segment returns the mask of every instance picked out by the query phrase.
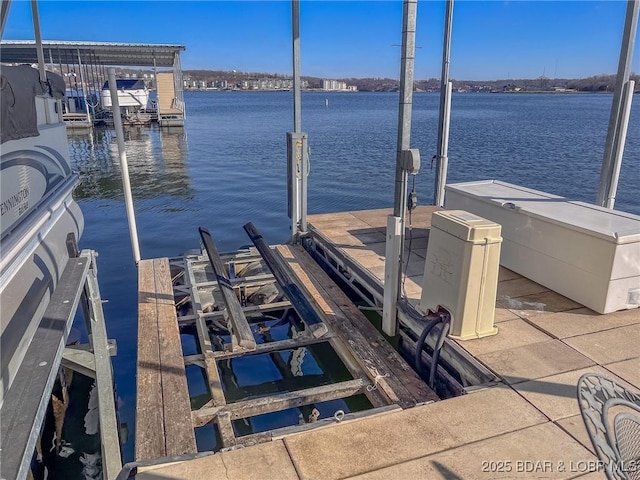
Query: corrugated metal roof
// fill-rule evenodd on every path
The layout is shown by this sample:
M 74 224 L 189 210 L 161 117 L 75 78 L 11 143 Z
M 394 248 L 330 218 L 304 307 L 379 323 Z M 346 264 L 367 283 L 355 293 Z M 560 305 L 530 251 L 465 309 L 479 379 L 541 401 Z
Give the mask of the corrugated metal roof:
M 186 49 L 184 45 L 104 42 L 60 41 L 43 41 L 45 63 L 78 63 L 78 54 L 83 64 L 101 64 L 107 66 L 127 66 L 150 67 L 154 65 L 154 57 L 156 66 L 161 67 L 173 67 L 175 55 Z M 7 63 L 37 63 L 37 55 L 34 41 L 3 40 L 0 44 L 0 62 Z

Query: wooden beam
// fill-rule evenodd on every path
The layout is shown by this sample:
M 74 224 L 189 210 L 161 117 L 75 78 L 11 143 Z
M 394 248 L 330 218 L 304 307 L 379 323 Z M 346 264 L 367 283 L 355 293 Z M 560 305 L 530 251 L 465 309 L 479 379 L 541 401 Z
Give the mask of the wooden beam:
M 292 306 L 291 302 L 287 300 L 254 306 L 241 307 L 246 315 L 252 313 L 266 313 L 272 311 L 281 310 Z M 214 311 L 216 312 L 200 313 L 199 316 L 204 319 L 220 319 L 225 317 L 225 311 Z M 194 322 L 198 315 L 188 315 L 186 316 L 182 316 L 178 319 L 180 323 Z
M 362 378 L 343 382 L 273 395 L 234 403 L 221 407 L 204 408 L 191 413 L 194 425 L 199 426 L 207 423 L 222 413 L 229 413 L 232 420 L 243 418 L 284 410 L 314 403 L 318 403 L 350 396 L 360 393 L 368 384 Z
M 200 227 L 199 231 L 206 250 L 212 267 L 217 277 L 219 290 L 222 294 L 226 307 L 231 328 L 232 334 L 240 347 L 252 350 L 257 346 L 253 335 L 239 301 L 235 294 L 234 290 L 226 273 L 223 262 L 218 253 L 210 233 L 206 228 Z
M 437 396 L 419 377 L 382 336 L 346 295 L 326 274 L 301 246 L 277 246 L 277 251 L 313 299 L 318 308 L 323 312 L 328 323 L 344 338 L 356 357 L 363 360 L 363 365 L 376 385 L 380 386 L 393 403 L 397 403 L 404 408 L 423 402 L 439 400 Z
M 212 353 L 213 357 L 217 360 L 227 359 L 242 356 L 244 357 L 252 355 L 261 354 L 284 350 L 300 348 L 330 340 L 334 336 L 330 335 L 320 338 L 318 338 L 307 336 L 300 338 L 290 339 L 265 343 L 257 345 L 255 350 L 250 352 L 234 351 L 216 351 Z
M 265 240 L 252 223 L 248 223 L 243 226 L 245 230 L 256 247 L 287 297 L 289 298 L 301 319 L 308 325 L 313 335 L 319 338 L 328 332 L 327 328 L 322 319 L 313 308 L 291 276 L 279 263 Z
M 168 259 L 142 260 L 139 264 L 139 296 L 137 397 L 135 457 L 139 460 L 196 452 L 195 436 L 189 420 L 190 412 L 190 400 L 186 382 L 184 361 L 177 321 Z
M 96 375 L 95 368 L 95 362 L 93 353 L 87 349 L 81 348 L 74 348 L 74 346 L 67 346 L 62 353 L 61 365 L 91 378 L 95 379 Z
M 333 336 L 330 341 L 330 344 L 334 350 L 338 355 L 346 367 L 354 378 L 369 378 L 369 373 L 363 369 L 359 362 L 355 359 L 353 354 L 343 340 L 337 336 Z M 391 400 L 379 389 L 366 388 L 363 392 L 374 408 L 377 408 L 389 405 Z
M 166 452 L 164 441 L 164 420 L 163 415 L 161 366 L 160 359 L 156 293 L 153 259 L 141 260 L 138 265 L 138 324 L 137 381 L 136 412 L 135 457 L 136 461 L 150 459 L 165 456 Z
M 229 412 L 223 412 L 218 414 L 215 419 L 223 446 L 223 448 L 234 446 L 237 442 L 231 419 L 231 416 Z
M 214 406 L 226 405 L 226 401 L 215 357 L 213 356 L 213 352 L 209 351 L 205 353 L 204 359 L 206 368 L 206 373 L 208 380 L 208 385 Z
M 164 439 L 167 456 L 178 455 L 197 452 L 194 432 L 189 422 L 190 412 L 190 399 L 186 379 L 182 348 L 176 314 L 168 258 L 162 258 L 153 260 L 157 303 L 158 331 L 159 348 L 162 380 L 162 395 L 164 418 Z

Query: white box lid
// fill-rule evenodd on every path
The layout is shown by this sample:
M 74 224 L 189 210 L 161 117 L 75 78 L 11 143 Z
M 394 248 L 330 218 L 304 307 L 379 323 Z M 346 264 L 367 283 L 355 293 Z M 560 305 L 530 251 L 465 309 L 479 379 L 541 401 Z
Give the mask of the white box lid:
M 582 202 L 569 201 L 563 197 L 495 180 L 484 180 L 480 181 L 445 185 L 446 189 L 477 200 L 494 204 L 520 212 L 543 220 L 562 225 L 591 235 L 603 238 L 618 244 L 640 242 L 640 216 L 620 211 L 612 210 Z
M 473 214 L 462 210 L 444 210 L 434 212 L 432 218 L 432 228 L 438 228 L 462 240 L 473 243 L 500 243 L 502 240 L 501 235 L 501 225 Z

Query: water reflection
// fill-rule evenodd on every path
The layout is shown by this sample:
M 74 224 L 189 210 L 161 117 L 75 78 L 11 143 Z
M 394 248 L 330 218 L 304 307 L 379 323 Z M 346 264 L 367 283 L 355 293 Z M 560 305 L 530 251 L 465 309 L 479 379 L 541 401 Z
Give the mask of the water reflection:
M 154 198 L 165 195 L 184 198 L 192 198 L 190 179 L 187 170 L 188 147 L 184 129 L 162 129 L 151 127 L 133 127 L 125 129 L 125 142 L 132 190 L 134 197 L 139 199 Z M 69 145 L 72 167 L 79 172 L 81 182 L 75 192 L 76 199 L 122 199 L 121 171 L 114 129 L 97 128 L 85 132 L 69 132 Z

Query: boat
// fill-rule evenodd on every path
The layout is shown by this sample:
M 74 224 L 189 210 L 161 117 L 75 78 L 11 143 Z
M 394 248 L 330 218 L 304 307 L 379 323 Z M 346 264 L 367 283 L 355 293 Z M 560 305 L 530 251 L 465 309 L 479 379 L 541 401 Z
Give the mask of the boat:
M 96 251 L 77 249 L 84 226 L 83 215 L 72 194 L 79 182 L 78 174 L 72 170 L 62 104 L 65 94 L 65 81 L 57 74 L 46 71 L 41 55 L 38 65 L 1 65 L 0 114 L 0 321 L 0 478 L 28 478 L 33 457 L 41 463 L 44 443 L 45 457 L 49 451 L 49 438 L 53 438 L 53 455 L 64 457 L 71 451 L 62 438 L 62 427 L 69 400 L 67 367 L 63 367 L 63 355 L 68 354 L 68 361 L 83 368 L 88 365 L 98 393 L 108 400 L 100 403 L 99 421 L 101 441 L 112 443 L 102 435 L 112 435 L 113 428 L 104 423 L 107 414 L 114 429 L 116 416 L 109 351 L 97 280 Z M 66 347 L 79 305 L 85 314 L 87 333 L 92 342 L 71 353 Z M 37 7 L 34 3 L 34 21 L 37 48 L 42 48 L 37 20 Z M 55 433 L 46 430 L 46 419 L 55 417 Z M 2 2 L 2 26 L 8 13 L 8 2 Z M 119 467 L 119 442 L 116 435 L 116 463 Z M 61 390 L 61 398 L 55 395 L 56 389 Z
M 71 170 L 65 124 L 60 115 L 60 102 L 64 95 L 64 87 L 58 90 L 55 85 L 64 84 L 62 78 L 48 71 L 48 88 L 42 88 L 38 70 L 28 66 L 2 66 L 2 81 L 8 88 L 2 88 L 2 153 L 0 162 L 1 180 L 1 208 L 0 310 L 2 319 L 1 390 L 2 396 L 8 390 L 52 294 L 69 259 L 66 243 L 69 237 L 78 242 L 83 230 L 83 215 L 71 195 L 78 182 L 78 175 Z M 9 103 L 9 94 L 14 98 L 13 107 Z
M 146 110 L 149 103 L 149 92 L 146 87 L 144 81 L 140 79 L 116 79 L 118 98 L 122 120 L 124 125 L 146 125 L 150 123 L 153 115 Z M 109 126 L 114 126 L 112 107 L 113 108 L 108 81 L 106 81 L 101 92 L 101 103 L 103 111 L 103 115 L 97 117 L 97 120 Z
M 116 84 L 118 92 L 118 101 L 121 108 L 128 108 L 142 110 L 146 110 L 149 98 L 149 93 L 142 79 L 116 79 Z M 106 81 L 101 92 L 101 102 L 104 109 L 112 109 L 112 104 L 109 87 L 109 82 Z

